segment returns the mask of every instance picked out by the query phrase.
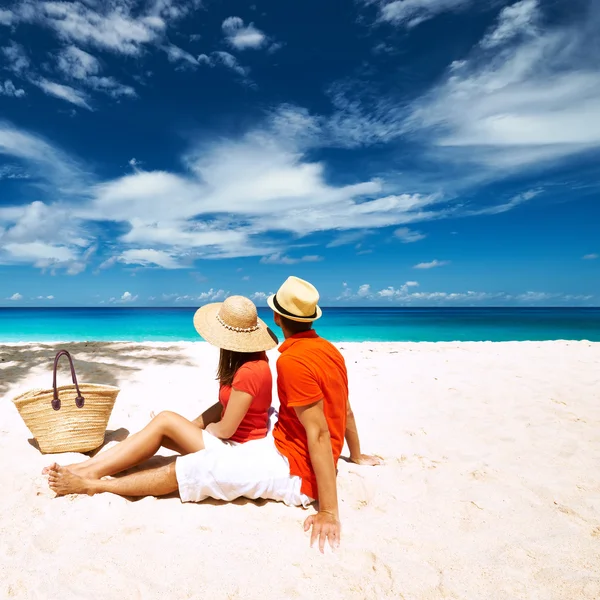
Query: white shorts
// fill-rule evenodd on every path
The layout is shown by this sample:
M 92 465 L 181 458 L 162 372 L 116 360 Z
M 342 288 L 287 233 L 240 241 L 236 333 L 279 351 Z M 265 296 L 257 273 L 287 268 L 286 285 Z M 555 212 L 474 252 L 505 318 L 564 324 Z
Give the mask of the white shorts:
M 240 497 L 255 499 L 259 498 L 280 501 L 287 505 L 308 507 L 314 500 L 301 492 L 301 478 L 290 475 L 288 459 L 277 450 L 271 431 L 265 438 L 241 443 L 224 442 L 203 430 L 205 450 L 176 458 L 176 474 L 181 500 L 185 502 L 200 502 L 208 498 L 230 501 Z

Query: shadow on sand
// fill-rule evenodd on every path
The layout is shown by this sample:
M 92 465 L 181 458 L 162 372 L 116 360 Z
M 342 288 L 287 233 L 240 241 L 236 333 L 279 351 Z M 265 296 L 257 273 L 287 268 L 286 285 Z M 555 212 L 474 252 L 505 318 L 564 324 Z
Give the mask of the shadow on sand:
M 90 382 L 118 386 L 119 382 L 140 369 L 139 363 L 167 365 L 173 363 L 191 366 L 193 365 L 177 345 L 156 347 L 146 346 L 142 343 L 81 342 L 77 343 L 10 345 L 0 345 L 0 398 L 4 396 L 13 385 L 27 377 L 33 368 L 41 367 L 48 372 L 48 389 L 52 384 L 52 368 L 55 355 L 61 349 L 67 349 L 73 357 L 78 380 L 82 382 Z M 58 385 L 70 384 L 70 376 L 68 372 L 68 361 L 62 358 L 59 368 Z

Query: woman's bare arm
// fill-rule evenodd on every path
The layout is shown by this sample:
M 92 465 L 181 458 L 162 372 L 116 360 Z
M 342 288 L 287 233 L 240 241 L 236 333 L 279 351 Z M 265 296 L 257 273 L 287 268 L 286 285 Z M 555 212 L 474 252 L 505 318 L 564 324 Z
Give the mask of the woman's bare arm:
M 225 411 L 220 420 L 211 424 L 206 428 L 209 433 L 221 439 L 229 439 L 234 435 L 249 409 L 253 400 L 253 396 L 251 394 L 232 388 L 230 398 Z
M 221 418 L 222 414 L 222 405 L 218 402 L 213 405 L 207 409 L 199 416 L 193 421 L 196 424 L 202 429 L 206 429 L 209 424 L 218 422 Z

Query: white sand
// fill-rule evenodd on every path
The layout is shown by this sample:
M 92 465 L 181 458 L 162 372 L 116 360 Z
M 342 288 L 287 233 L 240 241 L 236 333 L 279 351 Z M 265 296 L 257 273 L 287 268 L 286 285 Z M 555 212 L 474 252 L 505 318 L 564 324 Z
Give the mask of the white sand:
M 600 344 L 556 342 L 548 343 L 416 344 L 341 344 L 351 375 L 351 395 L 365 451 L 383 454 L 387 463 L 378 469 L 339 463 L 339 489 L 343 536 L 341 550 L 323 556 L 310 549 L 301 525 L 308 512 L 276 503 L 183 504 L 176 498 L 131 501 L 111 495 L 54 498 L 39 471 L 54 458 L 42 455 L 28 443 L 29 433 L 10 400 L 19 392 L 50 383 L 50 364 L 57 347 L 37 344 L 0 347 L 0 598 L 181 599 L 327 598 L 360 599 L 578 600 L 600 598 Z M 209 345 L 199 344 L 70 344 L 81 380 L 118 384 L 122 389 L 108 428 L 136 431 L 149 420 L 151 411 L 170 409 L 192 418 L 215 400 L 217 387 L 213 380 L 217 354 Z M 60 455 L 60 463 L 82 459 L 82 455 Z

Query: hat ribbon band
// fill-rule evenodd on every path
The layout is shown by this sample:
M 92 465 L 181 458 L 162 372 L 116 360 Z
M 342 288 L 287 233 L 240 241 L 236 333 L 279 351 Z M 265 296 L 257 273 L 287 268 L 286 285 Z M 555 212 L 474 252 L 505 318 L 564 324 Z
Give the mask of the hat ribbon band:
M 277 299 L 276 294 L 273 299 L 273 304 L 282 315 L 300 319 L 314 319 L 318 315 L 316 310 L 311 316 L 297 315 L 292 313 L 287 310 L 280 305 Z

